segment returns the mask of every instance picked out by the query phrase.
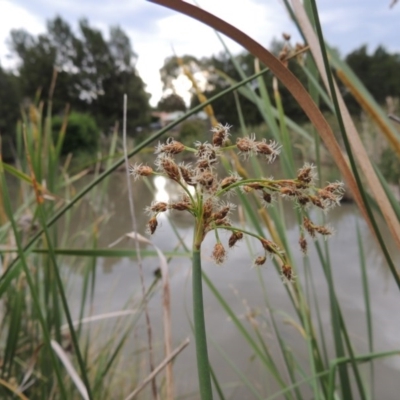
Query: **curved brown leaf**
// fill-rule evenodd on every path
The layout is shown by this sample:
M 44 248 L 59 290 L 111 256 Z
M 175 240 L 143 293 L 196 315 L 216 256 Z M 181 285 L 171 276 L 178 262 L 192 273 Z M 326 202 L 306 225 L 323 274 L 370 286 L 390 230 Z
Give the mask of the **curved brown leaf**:
M 400 248 L 400 224 L 386 195 L 375 172 L 352 119 L 338 88 L 335 82 L 335 89 L 348 138 L 359 166 L 363 173 L 370 190 L 376 200 L 393 237 Z M 294 11 L 303 33 L 305 36 L 309 45 L 321 77 L 329 94 L 329 85 L 326 73 L 318 40 L 305 11 L 302 4 L 299 0 L 292 1 Z
M 297 101 L 316 128 L 335 161 L 361 212 L 372 230 L 373 231 L 365 206 L 352 173 L 348 166 L 339 146 L 329 125 L 319 109 L 298 79 L 271 53 L 257 42 L 241 31 L 219 18 L 197 7 L 180 0 L 148 0 L 151 2 L 162 5 L 169 8 L 191 17 L 211 27 L 227 36 L 241 45 L 268 67 L 290 92 Z

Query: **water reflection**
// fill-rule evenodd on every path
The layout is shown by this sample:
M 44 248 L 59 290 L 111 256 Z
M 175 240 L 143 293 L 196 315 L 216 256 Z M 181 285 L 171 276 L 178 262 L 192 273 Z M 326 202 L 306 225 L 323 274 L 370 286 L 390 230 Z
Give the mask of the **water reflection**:
M 167 180 L 165 177 L 161 176 L 158 176 L 154 177 L 153 182 L 155 189 L 155 193 L 154 197 L 157 202 L 168 202 L 170 198 L 169 194 L 166 189 Z

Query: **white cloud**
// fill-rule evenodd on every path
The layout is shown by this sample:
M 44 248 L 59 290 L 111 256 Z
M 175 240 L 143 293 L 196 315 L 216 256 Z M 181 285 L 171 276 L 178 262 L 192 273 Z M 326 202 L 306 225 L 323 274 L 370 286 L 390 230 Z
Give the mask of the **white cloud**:
M 9 52 L 6 42 L 11 30 L 14 29 L 24 28 L 34 35 L 41 33 L 45 31 L 45 24 L 41 19 L 34 16 L 22 7 L 15 4 L 8 0 L 0 0 L 0 55 L 1 65 L 4 67 L 9 67 L 14 65 L 12 60 L 8 59 L 7 56 Z

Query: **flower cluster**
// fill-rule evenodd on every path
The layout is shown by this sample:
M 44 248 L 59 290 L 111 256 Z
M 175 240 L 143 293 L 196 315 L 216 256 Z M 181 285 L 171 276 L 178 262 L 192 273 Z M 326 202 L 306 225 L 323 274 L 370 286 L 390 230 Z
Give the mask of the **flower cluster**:
M 294 179 L 283 179 L 263 178 L 245 179 L 234 173 L 222 178 L 218 176 L 216 168 L 219 158 L 224 152 L 236 150 L 242 157 L 260 156 L 272 163 L 278 155 L 281 147 L 275 142 L 264 139 L 259 141 L 252 135 L 238 139 L 234 145 L 230 140 L 229 125 L 218 125 L 212 129 L 212 138 L 210 142 L 195 142 L 193 149 L 172 138 L 157 146 L 155 152 L 157 156 L 155 163 L 156 169 L 140 164 L 131 167 L 130 172 L 134 179 L 154 175 L 164 175 L 182 187 L 182 196 L 178 201 L 164 202 L 154 202 L 145 210 L 151 215 L 147 226 L 150 234 L 154 233 L 158 227 L 157 219 L 158 215 L 168 210 L 187 211 L 195 217 L 195 239 L 194 244 L 199 249 L 207 233 L 214 230 L 216 237 L 216 242 L 211 256 L 218 265 L 227 259 L 227 251 L 219 238 L 218 231 L 222 229 L 232 232 L 227 245 L 231 248 L 247 234 L 257 238 L 264 253 L 253 261 L 255 266 L 262 266 L 270 256 L 280 260 L 282 277 L 289 282 L 293 280 L 294 274 L 285 254 L 275 242 L 233 226 L 229 216 L 236 206 L 221 199 L 225 196 L 234 193 L 239 189 L 245 193 L 253 192 L 258 194 L 264 204 L 269 205 L 278 197 L 291 200 L 303 211 L 304 216 L 299 244 L 302 251 L 306 254 L 307 248 L 306 231 L 313 239 L 318 234 L 326 237 L 333 232 L 330 228 L 314 224 L 306 215 L 307 207 L 315 206 L 323 210 L 327 210 L 339 204 L 344 192 L 343 184 L 339 182 L 331 183 L 323 188 L 315 187 L 316 173 L 313 164 L 305 164 L 298 172 Z M 176 155 L 185 151 L 192 153 L 195 161 L 191 164 L 176 161 Z M 191 186 L 195 190 L 189 190 Z

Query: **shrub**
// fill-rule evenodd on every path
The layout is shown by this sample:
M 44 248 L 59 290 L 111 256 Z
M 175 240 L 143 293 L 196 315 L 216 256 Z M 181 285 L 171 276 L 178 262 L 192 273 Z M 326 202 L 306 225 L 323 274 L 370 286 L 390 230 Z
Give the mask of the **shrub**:
M 188 120 L 182 123 L 179 133 L 179 137 L 183 142 L 188 143 L 198 140 L 200 138 L 204 135 L 204 132 L 207 128 L 207 123 L 199 119 L 191 119 L 193 120 Z
M 69 153 L 86 152 L 95 152 L 98 147 L 100 135 L 99 129 L 93 117 L 87 114 L 74 112 L 69 115 L 67 128 L 62 147 L 61 154 L 65 155 Z M 56 143 L 63 121 L 63 117 L 54 117 L 52 124 L 55 141 Z
M 395 151 L 388 147 L 382 153 L 379 165 L 381 171 L 384 176 L 389 182 L 399 184 L 400 180 L 400 161 Z

